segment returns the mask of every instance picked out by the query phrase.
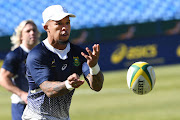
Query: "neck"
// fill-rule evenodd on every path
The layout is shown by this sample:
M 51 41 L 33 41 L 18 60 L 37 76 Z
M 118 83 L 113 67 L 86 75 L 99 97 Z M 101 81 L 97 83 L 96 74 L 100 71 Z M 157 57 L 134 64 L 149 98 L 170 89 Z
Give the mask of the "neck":
M 35 46 L 27 46 L 27 49 L 32 50 L 32 48 Z
M 52 45 L 53 47 L 60 50 L 64 50 L 66 48 L 67 44 L 55 44 L 57 45 Z
M 66 47 L 69 41 L 69 40 L 63 42 L 61 41 L 55 42 L 57 41 L 51 40 L 48 39 L 49 44 L 53 46 L 55 48 L 60 50 L 64 50 Z
M 30 52 L 28 51 L 32 50 L 28 48 L 22 44 L 20 45 L 23 50 L 28 53 Z

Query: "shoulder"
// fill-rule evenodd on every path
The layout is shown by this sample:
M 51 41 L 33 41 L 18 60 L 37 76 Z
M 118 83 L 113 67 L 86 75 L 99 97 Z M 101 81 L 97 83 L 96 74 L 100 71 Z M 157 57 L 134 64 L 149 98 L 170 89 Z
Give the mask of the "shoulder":
M 14 51 L 10 51 L 9 54 L 8 52 L 4 60 L 2 68 L 4 68 L 12 73 L 16 73 L 16 71 L 19 65 L 20 62 L 21 64 L 21 59 L 20 48 L 16 48 Z
M 70 43 L 71 47 L 71 51 L 74 61 L 78 59 L 79 60 L 83 63 L 87 61 L 84 57 L 84 56 L 81 55 L 81 51 L 82 52 L 86 54 L 88 54 L 86 50 L 83 48 L 77 45 L 71 44 Z
M 40 55 L 40 56 L 44 54 L 46 54 L 47 50 L 42 42 L 36 46 L 29 52 L 28 56 L 35 57 Z
M 44 45 L 42 41 L 41 43 L 34 47 L 29 53 L 27 58 L 27 62 L 29 62 L 37 60 L 45 60 L 46 57 L 47 59 L 47 57 L 49 53 L 49 52 L 45 46 Z
M 71 48 L 73 52 L 85 52 L 86 54 L 86 50 L 83 48 L 77 45 L 75 45 L 71 43 L 70 44 Z
M 13 60 L 17 60 L 21 57 L 19 57 L 21 52 L 22 52 L 22 49 L 19 47 L 17 48 L 13 51 L 11 51 L 8 53 L 7 54 L 5 58 L 6 61 L 6 59 L 11 60 L 9 59 Z

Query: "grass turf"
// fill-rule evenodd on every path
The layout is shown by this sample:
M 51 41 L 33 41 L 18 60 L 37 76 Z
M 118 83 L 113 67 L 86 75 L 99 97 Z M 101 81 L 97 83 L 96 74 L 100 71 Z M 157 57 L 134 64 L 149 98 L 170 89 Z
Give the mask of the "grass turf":
M 155 67 L 154 68 L 156 75 L 156 81 L 155 86 L 151 92 L 145 95 L 137 95 L 127 88 L 126 77 L 127 70 L 123 70 L 107 72 L 104 72 L 105 82 L 102 91 L 98 92 L 98 93 L 93 91 L 88 87 L 86 83 L 81 87 L 77 89 L 73 97 L 71 106 L 70 111 L 70 116 L 72 120 L 131 120 L 129 119 L 138 120 L 179 120 L 180 118 L 180 94 L 179 96 L 180 90 L 180 77 L 179 73 L 180 69 L 180 65 L 175 65 Z M 11 118 L 10 107 L 10 93 L 5 90 L 0 86 L 0 120 L 8 120 Z

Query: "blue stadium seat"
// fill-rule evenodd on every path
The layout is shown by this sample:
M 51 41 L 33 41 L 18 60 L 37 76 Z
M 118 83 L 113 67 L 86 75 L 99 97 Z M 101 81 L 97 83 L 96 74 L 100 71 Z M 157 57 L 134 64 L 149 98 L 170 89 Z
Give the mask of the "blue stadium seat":
M 180 19 L 180 14 L 179 10 L 180 6 L 180 2 L 177 0 L 163 0 L 163 2 L 160 0 L 120 0 L 122 1 L 114 0 L 86 0 L 88 1 L 81 0 L 77 0 L 73 2 L 70 0 L 62 1 L 64 2 L 58 1 L 53 1 L 49 2 L 49 0 L 36 0 L 34 1 L 24 0 L 18 3 L 17 0 L 4 0 L 0 0 L 0 16 L 4 16 L 0 20 L 1 25 L 0 28 L 0 36 L 7 35 L 11 35 L 18 23 L 25 19 L 30 19 L 34 20 L 38 27 L 40 31 L 44 31 L 41 25 L 42 21 L 42 15 L 41 17 L 42 12 L 47 6 L 55 4 L 60 4 L 68 9 L 68 11 L 75 14 L 78 18 L 73 19 L 71 25 L 72 23 L 72 29 L 92 28 L 96 26 L 103 27 L 107 26 L 124 24 L 141 23 L 149 21 L 166 20 L 176 19 Z M 8 30 L 3 29 L 7 28 Z M 11 23 L 8 22 L 11 21 Z

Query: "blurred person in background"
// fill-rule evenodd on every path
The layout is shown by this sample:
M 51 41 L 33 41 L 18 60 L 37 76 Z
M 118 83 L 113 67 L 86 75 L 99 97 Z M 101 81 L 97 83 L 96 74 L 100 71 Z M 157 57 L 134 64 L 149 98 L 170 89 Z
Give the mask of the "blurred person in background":
M 175 25 L 176 26 L 174 26 L 166 31 L 164 32 L 168 35 L 175 35 L 180 33 L 180 21 L 177 21 Z
M 84 49 L 80 47 L 69 42 L 69 38 L 71 30 L 70 17 L 75 17 L 75 15 L 68 13 L 66 9 L 59 5 L 53 5 L 46 8 L 42 14 L 44 23 L 43 25 L 48 37 L 34 48 L 32 49 L 27 58 L 27 63 L 26 61 L 27 69 L 27 78 L 29 82 L 28 104 L 27 105 L 22 116 L 23 120 L 70 120 L 69 114 L 69 110 L 71 102 L 72 97 L 76 88 L 79 88 L 84 82 L 84 80 L 80 80 L 80 75 L 83 74 L 85 79 L 89 85 L 91 89 L 98 92 L 102 89 L 104 78 L 99 66 L 98 63 L 100 52 L 100 44 L 93 44 L 93 52 L 88 48 Z M 95 100 L 91 102 L 95 104 Z
M 11 97 L 11 110 L 12 120 L 20 120 L 27 102 L 28 88 L 29 90 L 28 83 L 25 73 L 26 73 L 26 69 L 25 64 L 27 56 L 30 50 L 34 47 L 39 43 L 39 40 L 40 34 L 35 23 L 31 20 L 25 20 L 24 22 L 23 20 L 15 30 L 15 34 L 13 34 L 11 38 L 11 42 L 13 45 L 10 52 L 7 54 L 4 60 L 4 62 L 1 69 L 0 70 L 0 85 L 9 91 L 13 93 Z
M 127 32 L 121 34 L 117 36 L 117 39 L 121 40 L 125 40 L 132 39 L 133 38 L 136 31 L 136 27 L 134 26 L 129 26 Z
M 75 38 L 71 40 L 71 43 L 78 45 L 80 45 L 86 42 L 86 40 L 88 36 L 88 31 L 84 30 L 83 29 L 79 37 Z

